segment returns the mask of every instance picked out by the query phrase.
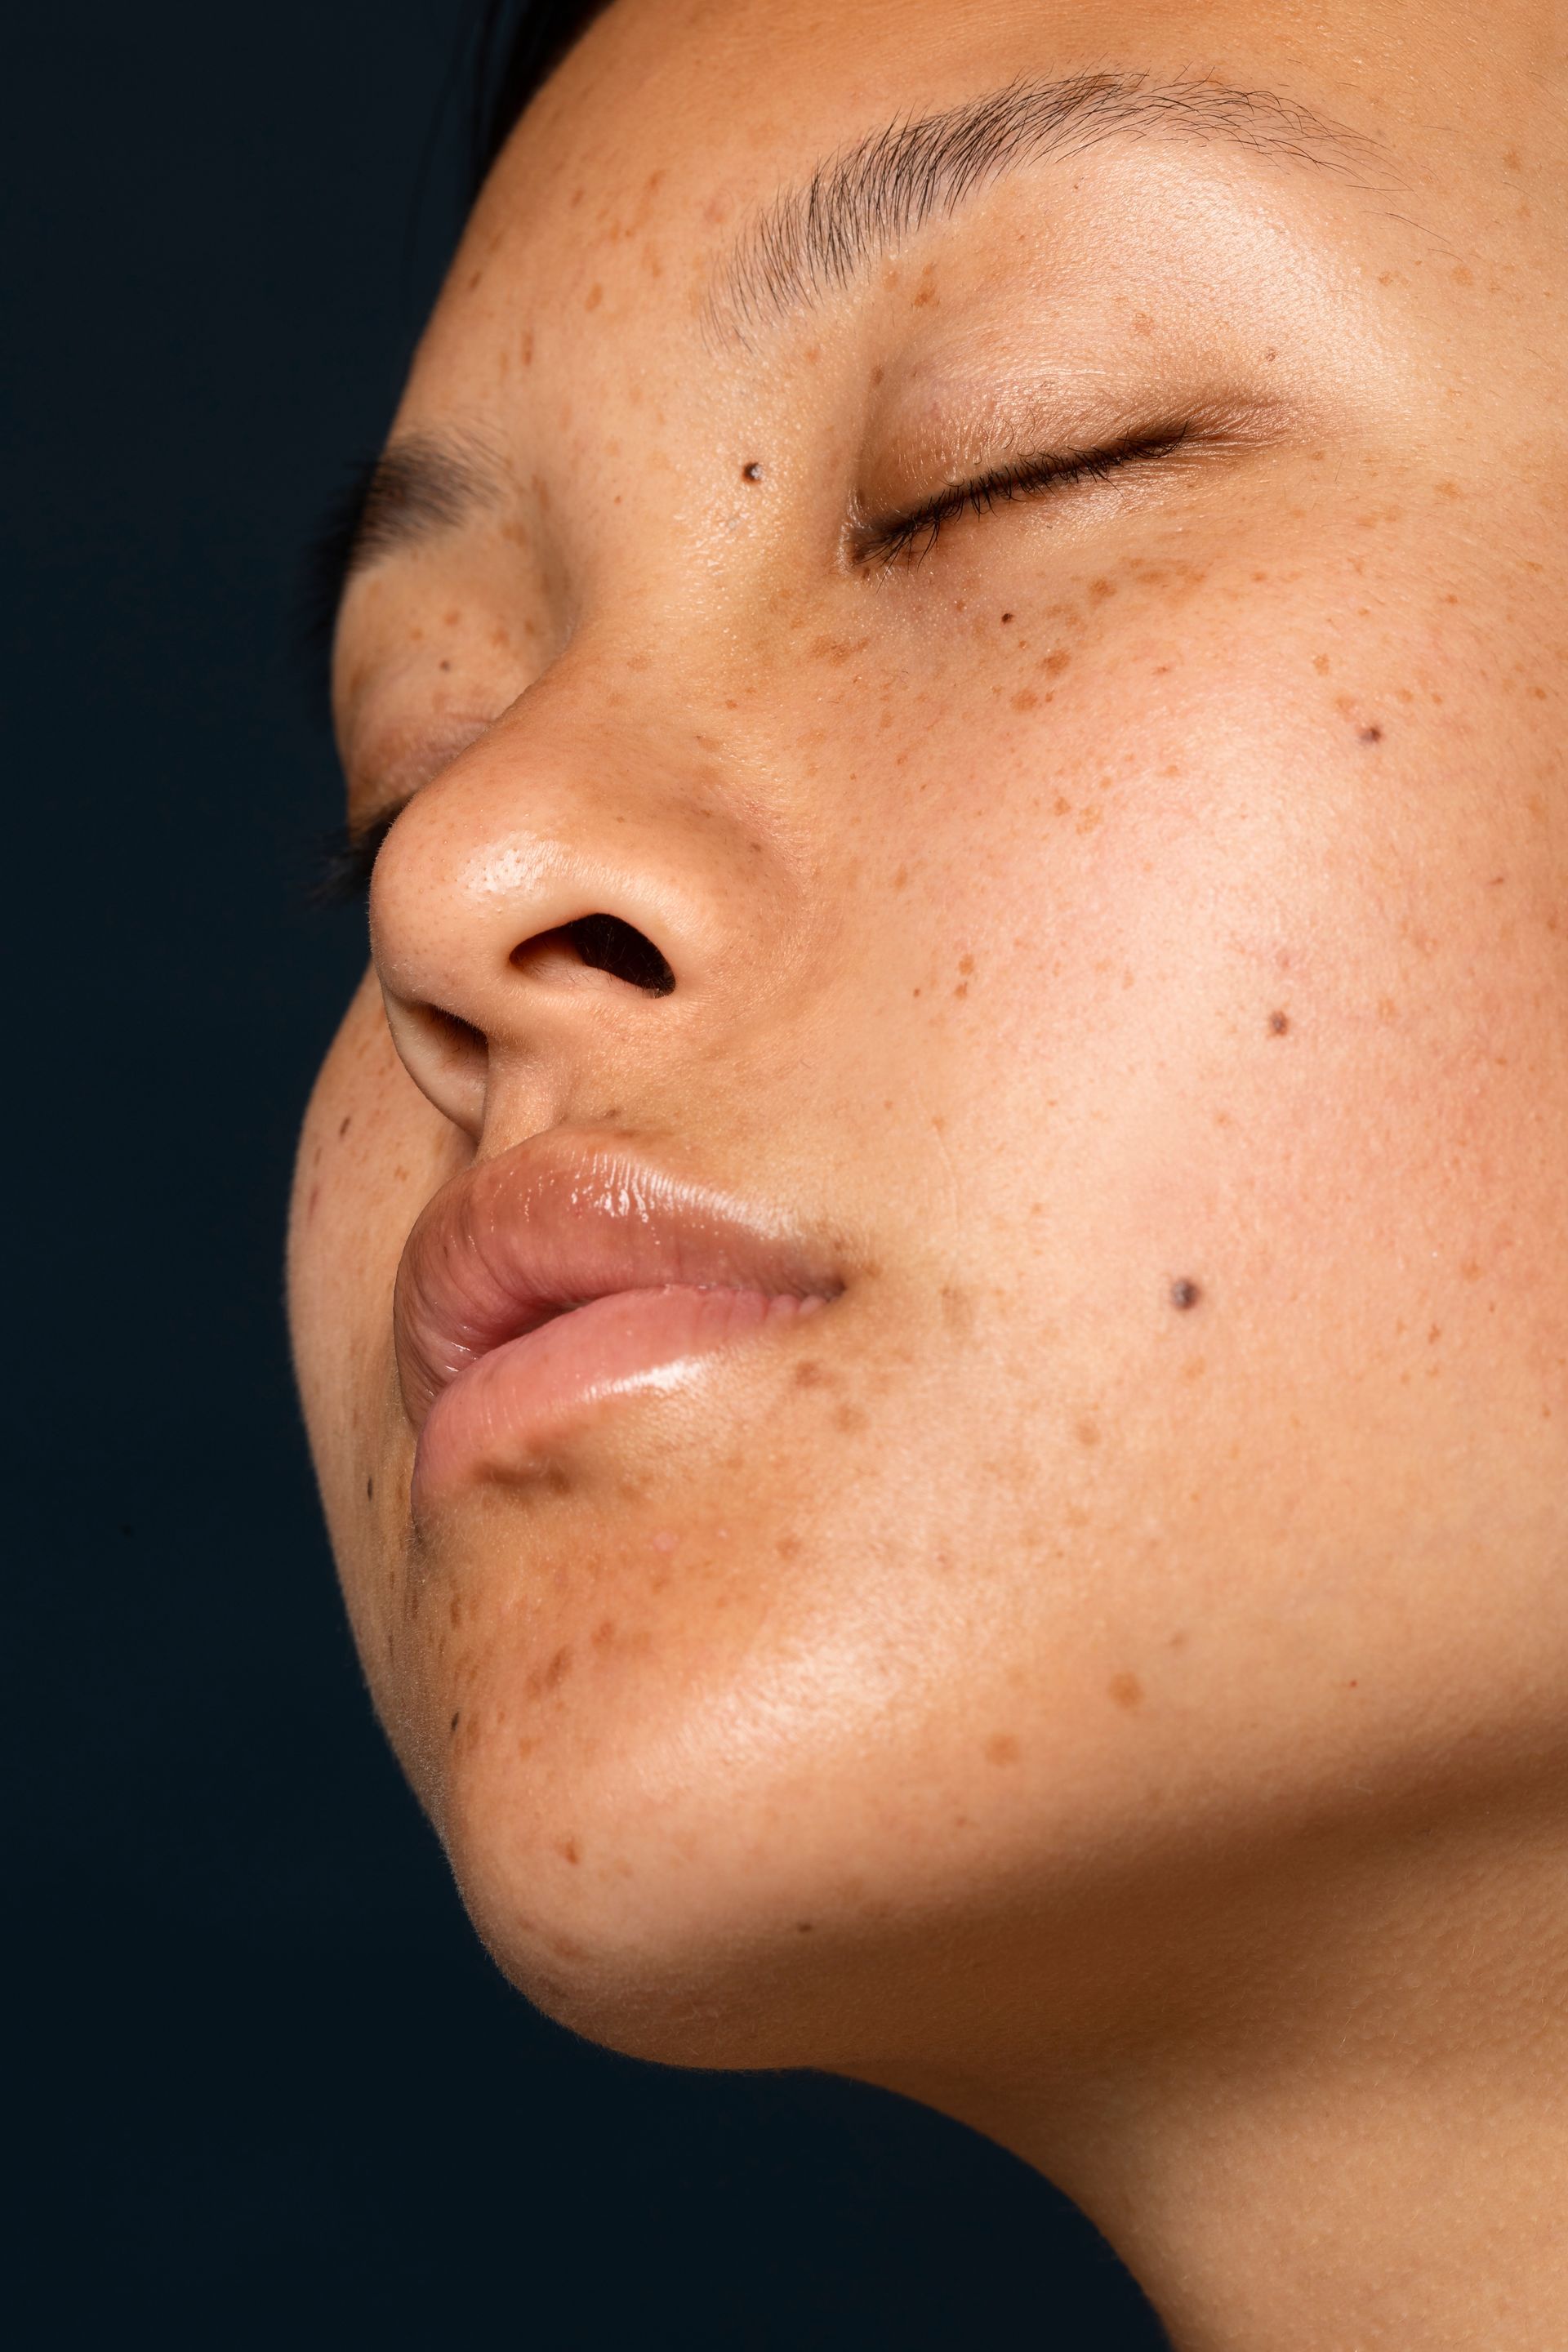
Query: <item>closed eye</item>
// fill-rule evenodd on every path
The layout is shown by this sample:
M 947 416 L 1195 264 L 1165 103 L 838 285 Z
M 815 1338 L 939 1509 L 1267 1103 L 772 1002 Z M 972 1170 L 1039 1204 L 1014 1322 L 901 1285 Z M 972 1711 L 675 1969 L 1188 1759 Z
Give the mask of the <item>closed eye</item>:
M 967 512 L 984 515 L 1000 503 L 1048 497 L 1081 482 L 1104 479 L 1127 467 L 1167 457 L 1188 438 L 1192 426 L 1184 421 L 1152 431 L 1146 430 L 1086 451 L 1039 453 L 952 487 L 916 508 L 888 519 L 860 522 L 853 535 L 853 551 L 858 561 L 885 570 L 901 564 L 919 564 L 930 554 L 947 522 Z

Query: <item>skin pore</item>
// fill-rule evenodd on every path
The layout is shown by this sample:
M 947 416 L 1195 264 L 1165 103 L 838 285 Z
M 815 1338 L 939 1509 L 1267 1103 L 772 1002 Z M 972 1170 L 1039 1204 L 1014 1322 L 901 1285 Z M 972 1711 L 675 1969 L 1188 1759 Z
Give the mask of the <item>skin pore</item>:
M 1568 2336 L 1563 2089 L 1568 2032 L 1568 807 L 1564 754 L 1568 30 L 1552 5 L 1034 5 L 1034 0 L 616 0 L 532 105 L 482 195 L 413 368 L 342 609 L 333 688 L 353 823 L 387 828 L 371 888 L 374 963 L 325 1064 L 302 1140 L 289 1267 L 297 1360 L 333 1545 L 374 1698 L 498 1963 L 541 2006 L 592 2037 L 673 2063 L 825 2066 L 911 2093 L 1005 2141 L 1074 2196 L 1131 2263 L 1182 2352 L 1339 2352 L 1377 2345 L 1558 2352 Z M 545 1132 L 637 1155 L 815 1239 L 842 1286 L 820 1309 L 585 1416 L 526 1460 L 411 1501 L 416 1438 L 393 1348 L 393 1288 L 412 1225 L 443 1184 Z

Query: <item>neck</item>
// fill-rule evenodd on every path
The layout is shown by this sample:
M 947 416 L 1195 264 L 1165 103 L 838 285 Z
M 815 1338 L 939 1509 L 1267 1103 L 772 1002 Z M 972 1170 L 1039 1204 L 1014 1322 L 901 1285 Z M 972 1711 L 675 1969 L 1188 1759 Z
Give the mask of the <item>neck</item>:
M 1561 2352 L 1568 2337 L 1568 1859 L 1560 1790 L 1494 1796 L 1463 1821 L 1404 1821 L 1314 1855 L 1294 1841 L 1289 1857 L 1227 1892 L 1220 1875 L 1140 1925 L 1123 1910 L 1123 1948 L 1153 1949 L 1152 1965 L 1104 1968 L 1082 1946 L 1052 1986 L 1047 2030 L 1018 2031 L 973 2065 L 893 2083 L 1006 2144 L 1071 2195 L 1120 2252 L 1155 2305 L 1178 2352 Z M 1109 1977 L 1124 1995 L 1111 2019 L 1100 1995 Z M 1084 2011 L 1083 1985 L 1094 1986 L 1098 2020 Z

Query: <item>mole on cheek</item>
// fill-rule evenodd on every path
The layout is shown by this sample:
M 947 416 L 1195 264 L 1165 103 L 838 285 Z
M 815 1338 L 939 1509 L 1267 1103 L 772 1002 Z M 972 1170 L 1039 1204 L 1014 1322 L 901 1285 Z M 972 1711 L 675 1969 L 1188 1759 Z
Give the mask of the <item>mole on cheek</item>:
M 1170 1288 L 1170 1301 L 1178 1310 L 1186 1311 L 1195 1307 L 1203 1297 L 1199 1286 L 1190 1278 L 1181 1277 L 1173 1282 Z
M 1288 1032 L 1289 1026 L 1289 1016 L 1281 1010 L 1275 1010 L 1269 1013 L 1268 1025 L 1271 1034 L 1282 1034 Z

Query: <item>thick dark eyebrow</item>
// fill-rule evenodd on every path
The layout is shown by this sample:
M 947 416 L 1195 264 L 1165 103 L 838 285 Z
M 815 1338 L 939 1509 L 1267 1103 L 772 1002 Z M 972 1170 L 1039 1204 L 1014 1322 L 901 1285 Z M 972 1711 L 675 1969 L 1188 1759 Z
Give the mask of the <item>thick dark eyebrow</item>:
M 707 307 L 710 332 L 749 342 L 756 332 L 844 288 L 937 217 L 945 217 L 1013 172 L 1044 161 L 1068 158 L 1113 141 L 1224 141 L 1255 154 L 1332 172 L 1356 185 L 1385 187 L 1398 183 L 1382 144 L 1271 90 L 1233 88 L 1198 78 L 1161 81 L 1148 73 L 1107 71 L 1047 81 L 1021 80 L 942 111 L 893 122 L 838 150 L 750 221 L 719 269 Z

